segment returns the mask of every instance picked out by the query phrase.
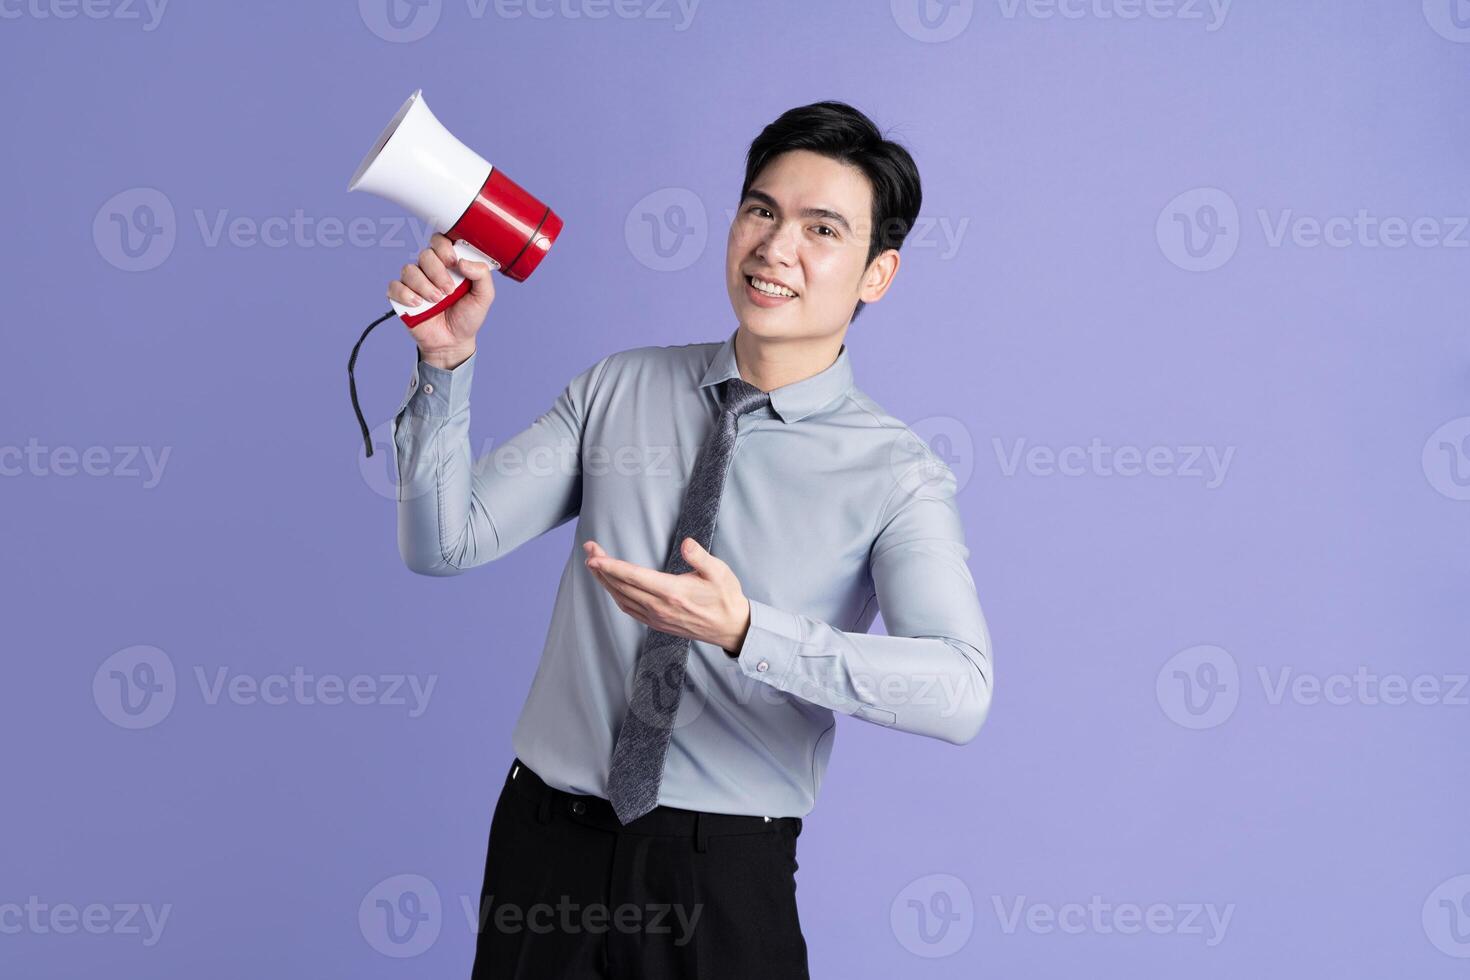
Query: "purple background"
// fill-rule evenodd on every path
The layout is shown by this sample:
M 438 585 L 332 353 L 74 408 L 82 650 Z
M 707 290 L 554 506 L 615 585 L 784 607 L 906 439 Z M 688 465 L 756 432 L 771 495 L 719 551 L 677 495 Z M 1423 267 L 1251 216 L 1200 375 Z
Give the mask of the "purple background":
M 3 144 L 4 266 L 10 293 L 0 437 L 7 670 L 0 698 L 6 769 L 0 865 L 0 973 L 8 977 L 467 977 L 474 937 L 459 902 L 479 889 L 489 818 L 511 755 L 509 736 L 537 662 L 572 524 L 455 580 L 415 577 L 398 559 L 386 424 L 412 369 L 412 340 L 390 321 L 364 344 L 358 382 L 380 451 L 365 461 L 344 384 L 347 352 L 420 242 L 387 202 L 343 188 L 375 134 L 415 87 L 451 130 L 557 209 L 568 229 L 533 280 L 503 287 L 483 339 L 472 426 L 477 454 L 529 424 L 576 372 L 617 348 L 723 339 L 735 325 L 723 287 L 724 239 L 749 140 L 783 109 L 827 97 L 851 101 L 912 150 L 922 173 L 927 230 L 909 241 L 895 288 L 847 334 L 858 385 L 950 456 L 995 653 L 996 702 L 977 741 L 961 748 L 842 718 L 831 768 L 800 844 L 799 899 L 814 977 L 1464 976 L 1470 949 L 1466 672 L 1470 385 L 1464 308 L 1469 3 L 1452 18 L 1451 0 L 1239 0 L 1226 11 L 1101 0 L 1060 9 L 1001 0 L 930 7 L 927 29 L 913 1 L 801 4 L 706 0 L 687 16 L 666 2 L 571 0 L 486 8 L 432 1 L 395 30 L 384 3 L 219 3 L 78 10 L 31 0 L 0 19 L 9 137 Z M 195 671 L 261 680 L 298 669 L 313 675 L 434 678 L 425 712 L 401 705 L 210 699 Z M 443 902 L 437 937 L 412 959 L 386 955 L 358 905 L 405 873 L 426 878 Z M 146 727 L 127 729 L 110 674 L 141 647 L 175 671 L 172 708 Z M 1438 691 L 1400 705 L 1354 686 L 1340 704 L 1275 688 L 1283 674 L 1329 683 L 1360 668 Z M 1106 459 L 1067 476 L 1025 451 L 1090 445 L 1156 450 L 1158 474 L 1118 475 Z M 1041 917 L 1093 900 L 1166 909 L 1175 925 L 1128 934 L 1110 911 L 1063 932 Z M 30 900 L 110 909 L 98 936 L 4 912 Z M 126 903 L 170 908 L 157 943 L 122 928 Z M 136 214 L 155 225 L 134 271 L 116 221 Z M 1188 446 L 1232 453 L 1222 481 L 1189 472 Z M 1355 216 L 1368 219 L 1315 246 L 1305 220 Z M 1374 221 L 1419 222 L 1419 244 L 1385 245 Z M 367 242 L 336 244 L 326 219 L 368 221 Z M 1231 915 L 1223 937 L 1189 913 L 1196 903 Z

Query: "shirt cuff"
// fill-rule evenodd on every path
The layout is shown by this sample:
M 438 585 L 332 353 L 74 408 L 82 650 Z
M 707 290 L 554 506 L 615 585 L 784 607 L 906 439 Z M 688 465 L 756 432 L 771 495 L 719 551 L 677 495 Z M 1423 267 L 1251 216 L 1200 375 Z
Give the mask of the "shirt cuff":
M 745 675 L 762 681 L 784 690 L 799 648 L 802 643 L 802 634 L 799 619 L 792 614 L 746 596 L 750 606 L 750 624 L 735 661 Z
M 452 370 L 447 370 L 430 365 L 420 360 L 416 362 L 405 405 L 412 415 L 424 418 L 437 419 L 449 418 L 466 408 L 469 402 L 474 366 L 478 350 L 465 361 Z

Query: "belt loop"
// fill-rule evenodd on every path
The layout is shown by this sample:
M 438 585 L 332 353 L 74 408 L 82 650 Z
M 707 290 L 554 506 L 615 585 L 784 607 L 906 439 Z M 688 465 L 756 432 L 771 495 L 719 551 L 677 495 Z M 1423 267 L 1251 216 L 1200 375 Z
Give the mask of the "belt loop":
M 695 850 L 702 853 L 708 851 L 708 827 L 703 812 L 696 812 L 694 816 L 694 840 Z

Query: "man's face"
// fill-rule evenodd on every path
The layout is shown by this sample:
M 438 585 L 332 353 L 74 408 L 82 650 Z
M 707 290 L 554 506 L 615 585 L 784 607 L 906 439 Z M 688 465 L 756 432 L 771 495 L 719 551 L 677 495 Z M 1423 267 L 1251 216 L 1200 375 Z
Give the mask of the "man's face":
M 862 170 L 807 150 L 794 150 L 776 157 L 760 172 L 737 209 L 727 241 L 727 290 L 739 322 L 749 331 L 760 336 L 785 339 L 826 336 L 846 329 L 859 298 L 868 303 L 881 296 L 897 267 L 897 251 L 889 249 L 876 258 L 872 270 L 865 265 L 871 235 L 872 189 Z M 780 284 L 795 292 L 795 297 L 769 295 L 752 286 L 751 279 Z

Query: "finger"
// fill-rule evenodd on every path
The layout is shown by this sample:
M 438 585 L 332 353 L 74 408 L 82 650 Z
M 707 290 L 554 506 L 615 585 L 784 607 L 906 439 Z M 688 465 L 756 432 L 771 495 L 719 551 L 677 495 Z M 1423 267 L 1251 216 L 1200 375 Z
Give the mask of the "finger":
M 634 585 L 654 593 L 665 594 L 673 592 L 677 576 L 668 573 L 660 572 L 618 559 L 608 557 L 596 559 L 598 569 L 616 580 Z
M 431 239 L 429 247 L 446 267 L 452 267 L 458 259 L 458 255 L 454 248 L 453 243 L 446 237 L 438 233 Z
M 399 279 L 407 286 L 421 296 L 429 300 L 436 302 L 444 296 L 430 281 L 423 271 L 416 264 L 405 265 Z
M 609 579 L 604 579 L 599 575 L 609 589 L 643 607 L 651 614 L 664 605 L 665 598 L 651 593 L 634 585 Z
M 446 269 L 445 261 L 432 249 L 425 248 L 419 255 L 418 265 L 428 280 L 445 293 L 451 292 L 454 287 L 454 282 Z
M 610 595 L 617 606 L 624 612 L 647 625 L 652 625 L 653 618 L 651 611 L 625 595 L 617 588 L 599 575 L 599 581 Z
M 635 597 L 642 604 L 648 604 L 652 598 L 646 592 L 608 578 L 591 565 L 590 560 L 584 564 L 601 585 L 617 598 L 621 596 Z M 590 547 L 596 547 L 593 543 L 589 542 Z
M 388 292 L 389 298 L 405 306 L 415 307 L 425 302 L 425 299 L 417 294 L 400 280 L 394 280 L 390 285 Z

